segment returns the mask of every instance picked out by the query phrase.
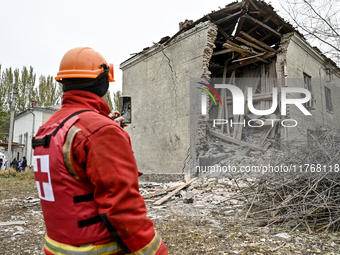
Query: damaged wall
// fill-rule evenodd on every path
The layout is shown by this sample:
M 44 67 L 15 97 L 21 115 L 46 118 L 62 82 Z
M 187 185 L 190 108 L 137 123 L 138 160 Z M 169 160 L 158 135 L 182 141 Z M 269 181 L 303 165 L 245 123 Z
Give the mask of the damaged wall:
M 189 171 L 188 165 L 190 149 L 190 120 L 189 116 L 190 108 L 189 86 L 191 78 L 209 77 L 210 73 L 208 67 L 217 33 L 217 27 L 208 21 L 198 25 L 177 37 L 169 45 L 156 44 L 122 63 L 120 67 L 123 71 L 123 95 L 130 95 L 132 99 L 132 123 L 126 129 L 132 140 L 132 144 L 139 170 L 147 174 L 161 173 L 178 174 Z
M 237 145 L 251 147 L 259 153 L 282 141 L 291 141 L 307 135 L 307 130 L 313 131 L 326 126 L 339 126 L 340 112 L 336 110 L 340 107 L 337 99 L 340 95 L 339 85 L 326 79 L 340 77 L 340 69 L 319 51 L 308 44 L 300 33 L 278 15 L 271 6 L 262 1 L 254 0 L 246 0 L 232 3 L 224 8 L 204 16 L 195 22 L 188 21 L 180 25 L 180 31 L 171 37 L 164 38 L 159 42 L 137 54 L 121 64 L 123 72 L 123 95 L 130 95 L 132 99 L 132 123 L 127 129 L 132 139 L 132 144 L 140 171 L 149 174 L 178 174 L 187 173 L 190 165 L 214 144 L 208 144 L 218 138 Z M 226 82 L 237 86 L 246 94 L 249 86 L 253 88 L 252 99 L 258 110 L 271 109 L 273 87 L 278 87 L 278 91 L 285 86 L 307 88 L 304 81 L 304 75 L 309 79 L 313 98 L 309 104 L 312 116 L 305 116 L 294 106 L 288 107 L 288 116 L 281 116 L 280 99 L 277 109 L 273 114 L 257 116 L 250 113 L 249 107 L 245 109 L 244 114 L 233 115 L 233 96 L 225 89 L 217 89 L 217 94 L 221 95 L 221 103 L 217 104 L 211 100 L 203 88 Z M 287 128 L 277 122 L 274 126 L 270 120 L 294 119 L 298 121 L 298 128 Z M 238 125 L 230 126 L 221 124 L 212 128 L 213 118 L 231 121 Z M 260 121 L 260 126 L 256 127 L 242 125 L 245 120 Z M 201 98 L 207 102 L 207 115 L 201 115 Z M 190 86 L 191 78 L 197 80 L 191 85 L 201 84 L 202 90 L 197 90 L 197 86 Z M 326 89 L 330 100 L 325 100 Z M 291 83 L 288 78 L 295 78 L 295 82 Z M 292 97 L 301 97 L 296 92 Z M 214 83 L 216 79 L 221 79 L 220 83 Z M 333 110 L 329 110 L 331 100 Z M 245 80 L 250 77 L 252 81 Z

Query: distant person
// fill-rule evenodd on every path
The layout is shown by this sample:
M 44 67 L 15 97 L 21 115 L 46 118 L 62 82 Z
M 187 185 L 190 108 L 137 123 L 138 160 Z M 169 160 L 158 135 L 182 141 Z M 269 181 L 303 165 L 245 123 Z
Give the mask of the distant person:
M 17 172 L 18 170 L 18 162 L 16 157 L 15 157 L 10 164 L 10 167 L 14 168 Z
M 6 158 L 3 158 L 1 169 L 2 170 L 6 170 L 6 166 L 7 160 Z
M 27 166 L 27 161 L 25 156 L 23 157 L 22 166 L 22 171 L 25 171 L 25 169 Z
M 18 172 L 22 171 L 22 165 L 23 163 L 21 159 L 19 159 L 18 164 L 18 169 L 17 167 L 18 171 Z
M 0 169 L 2 169 L 3 157 L 0 157 Z

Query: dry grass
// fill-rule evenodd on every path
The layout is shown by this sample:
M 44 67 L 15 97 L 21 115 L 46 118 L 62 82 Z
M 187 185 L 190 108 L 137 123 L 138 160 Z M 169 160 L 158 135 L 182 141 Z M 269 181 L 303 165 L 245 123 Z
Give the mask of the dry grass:
M 33 169 L 28 168 L 27 167 L 25 172 L 17 172 L 12 168 L 8 169 L 10 170 L 0 171 L 0 199 L 4 199 L 13 198 L 14 195 L 30 189 L 35 185 L 34 174 Z

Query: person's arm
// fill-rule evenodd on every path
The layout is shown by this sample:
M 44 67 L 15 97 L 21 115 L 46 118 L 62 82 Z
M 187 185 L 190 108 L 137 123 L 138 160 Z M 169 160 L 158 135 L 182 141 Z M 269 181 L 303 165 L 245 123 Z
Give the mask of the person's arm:
M 147 212 L 143 197 L 139 194 L 137 165 L 133 154 L 128 134 L 117 125 L 107 125 L 88 137 L 84 144 L 87 152 L 86 159 L 81 157 L 85 155 L 75 155 L 82 161 L 86 160 L 86 173 L 89 180 L 95 187 L 94 198 L 99 206 L 99 212 L 106 226 L 109 231 L 126 254 L 145 254 L 168 255 L 167 250 L 161 238 L 154 229 L 153 222 L 146 216 Z M 75 152 L 80 149 L 75 148 Z

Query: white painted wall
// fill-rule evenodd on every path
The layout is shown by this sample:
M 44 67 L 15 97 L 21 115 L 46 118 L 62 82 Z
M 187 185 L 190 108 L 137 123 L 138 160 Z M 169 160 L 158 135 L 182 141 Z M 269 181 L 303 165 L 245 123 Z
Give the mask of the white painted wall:
M 34 136 L 37 131 L 48 119 L 53 113 L 51 112 L 45 112 L 40 109 L 33 109 L 32 113 L 28 110 L 21 115 L 17 116 L 14 121 L 13 142 L 20 143 L 25 147 L 13 148 L 12 154 L 12 158 L 17 157 L 18 152 L 20 160 L 24 156 L 26 156 L 28 166 L 31 165 L 33 152 L 31 144 L 32 138 L 33 124 L 33 120 L 35 118 L 34 125 Z M 33 113 L 36 117 L 34 118 Z M 20 138 L 21 135 L 21 140 Z

